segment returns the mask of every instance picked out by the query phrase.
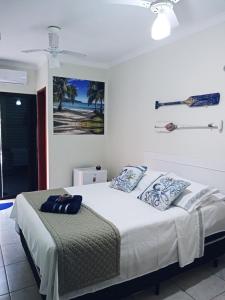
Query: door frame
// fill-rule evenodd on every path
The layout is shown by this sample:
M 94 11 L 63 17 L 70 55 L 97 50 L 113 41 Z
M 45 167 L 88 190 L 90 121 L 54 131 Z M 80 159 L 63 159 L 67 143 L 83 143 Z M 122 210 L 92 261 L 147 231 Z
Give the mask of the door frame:
M 37 91 L 37 154 L 38 176 L 38 190 L 43 190 L 47 189 L 47 125 L 46 114 L 47 116 L 46 109 L 46 87 L 43 88 Z

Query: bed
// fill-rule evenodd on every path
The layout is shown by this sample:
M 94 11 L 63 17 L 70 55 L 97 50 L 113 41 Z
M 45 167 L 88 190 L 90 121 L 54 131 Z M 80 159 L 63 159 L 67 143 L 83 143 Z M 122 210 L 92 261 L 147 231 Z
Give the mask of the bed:
M 22 195 L 18 195 L 12 215 L 15 219 L 20 232 L 22 241 L 36 275 L 40 283 L 40 293 L 47 296 L 47 300 L 64 300 L 76 298 L 99 298 L 104 297 L 115 299 L 135 291 L 147 285 L 154 284 L 158 287 L 160 281 L 188 268 L 211 259 L 215 260 L 219 256 L 225 251 L 225 201 L 220 201 L 207 205 L 201 209 L 201 216 L 204 223 L 204 230 L 202 236 L 204 244 L 204 256 L 197 258 L 187 252 L 184 246 L 193 241 L 197 245 L 193 224 L 196 219 L 191 220 L 187 212 L 180 208 L 175 207 L 162 214 L 155 209 L 136 199 L 133 195 L 109 188 L 109 183 L 104 183 L 84 186 L 65 188 L 69 194 L 81 194 L 86 205 L 114 224 L 119 231 L 121 239 L 120 256 L 120 274 L 112 278 L 63 295 L 59 295 L 58 286 L 58 277 L 57 256 L 54 241 L 36 213 Z M 146 152 L 144 161 L 153 168 L 157 170 L 172 171 L 187 178 L 218 187 L 221 192 L 225 193 L 225 168 L 221 163 L 200 161 Z M 183 262 L 183 268 L 179 267 L 187 254 L 187 261 Z M 189 230 L 189 234 L 183 238 L 183 232 Z M 180 223 L 187 227 L 180 228 Z

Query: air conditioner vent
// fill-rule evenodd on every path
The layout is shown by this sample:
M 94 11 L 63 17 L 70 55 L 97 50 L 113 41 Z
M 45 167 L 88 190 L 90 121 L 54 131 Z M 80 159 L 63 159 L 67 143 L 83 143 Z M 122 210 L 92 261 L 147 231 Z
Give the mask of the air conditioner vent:
M 22 71 L 6 69 L 0 69 L 0 83 L 6 83 L 17 84 L 26 85 L 27 83 L 27 73 L 26 71 Z

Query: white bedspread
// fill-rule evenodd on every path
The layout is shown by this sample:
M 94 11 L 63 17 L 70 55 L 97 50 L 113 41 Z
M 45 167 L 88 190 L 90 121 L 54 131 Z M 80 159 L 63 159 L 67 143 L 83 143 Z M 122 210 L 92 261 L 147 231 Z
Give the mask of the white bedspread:
M 12 216 L 22 230 L 34 260 L 40 270 L 41 280 L 40 293 L 47 294 L 47 300 L 62 300 L 80 296 L 80 295 L 98 290 L 154 271 L 178 261 L 183 265 L 193 261 L 194 257 L 198 251 L 192 252 L 191 243 L 196 243 L 196 238 L 199 238 L 198 216 L 193 216 L 194 222 L 190 222 L 190 216 L 187 212 L 180 208 L 174 207 L 164 212 L 159 211 L 129 194 L 109 188 L 107 183 L 73 187 L 65 189 L 71 194 L 81 194 L 83 197 L 83 203 L 87 205 L 116 225 L 121 235 L 121 246 L 120 275 L 114 278 L 74 292 L 59 298 L 58 291 L 57 255 L 55 249 L 55 243 L 37 215 L 22 195 L 18 195 L 15 206 L 12 212 Z M 215 204 L 210 205 L 201 209 L 204 222 L 205 232 L 210 234 L 225 230 L 225 203 L 221 201 Z M 217 215 L 216 219 L 209 218 L 212 214 Z M 197 236 L 192 233 L 196 232 Z
M 178 216 L 175 220 L 177 234 L 178 246 L 178 259 L 180 267 L 183 267 L 193 262 L 195 259 L 200 257 L 204 255 L 204 226 L 203 222 L 201 209 L 197 209 L 199 210 L 194 211 L 190 214 L 187 215 L 187 212 L 185 211 L 186 216 Z

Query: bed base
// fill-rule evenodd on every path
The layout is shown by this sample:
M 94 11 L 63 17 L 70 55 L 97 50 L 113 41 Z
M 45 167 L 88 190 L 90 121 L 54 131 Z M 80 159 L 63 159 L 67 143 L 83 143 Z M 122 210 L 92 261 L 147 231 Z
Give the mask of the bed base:
M 180 268 L 178 263 L 175 263 L 159 270 L 132 280 L 103 289 L 103 290 L 76 298 L 76 300 L 113 300 L 123 298 L 140 291 L 151 286 L 155 287 L 155 293 L 158 294 L 160 293 L 160 283 L 174 276 L 182 273 L 193 268 L 212 261 L 212 267 L 218 267 L 218 259 L 221 255 L 225 254 L 225 232 L 220 232 L 222 233 L 215 234 L 205 239 L 205 247 L 204 256 L 196 260 L 191 264 L 183 268 Z M 23 234 L 20 229 L 20 236 L 22 244 L 29 262 L 38 286 L 40 285 L 40 277 L 33 260 Z M 47 296 L 42 295 L 41 295 L 43 300 Z

